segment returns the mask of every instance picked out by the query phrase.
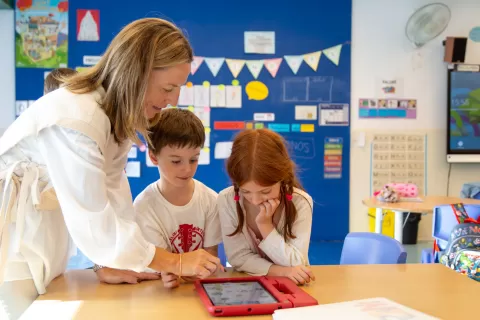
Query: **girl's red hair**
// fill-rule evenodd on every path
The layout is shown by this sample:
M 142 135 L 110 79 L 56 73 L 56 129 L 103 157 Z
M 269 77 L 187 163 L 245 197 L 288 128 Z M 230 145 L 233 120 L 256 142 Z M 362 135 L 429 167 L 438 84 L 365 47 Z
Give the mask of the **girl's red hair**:
M 287 195 L 293 195 L 293 187 L 303 189 L 295 176 L 295 165 L 288 153 L 285 141 L 280 135 L 270 130 L 264 129 L 244 130 L 237 135 L 233 143 L 231 154 L 227 161 L 227 171 L 233 184 L 236 196 L 239 196 L 239 188 L 247 182 L 252 181 L 262 186 L 271 186 L 279 182 L 281 183 L 280 194 L 280 206 L 284 206 L 285 210 L 285 221 L 283 231 L 283 236 L 285 240 L 296 238 L 292 232 L 292 228 L 297 216 L 297 211 L 292 201 L 285 201 Z M 239 202 L 237 200 L 237 214 L 239 223 L 236 229 L 230 236 L 234 235 L 242 231 L 245 219 Z

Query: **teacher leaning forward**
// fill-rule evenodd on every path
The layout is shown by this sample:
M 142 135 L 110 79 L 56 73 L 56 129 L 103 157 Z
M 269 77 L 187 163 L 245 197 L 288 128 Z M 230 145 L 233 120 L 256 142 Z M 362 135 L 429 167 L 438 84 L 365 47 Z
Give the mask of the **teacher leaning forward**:
M 169 104 L 176 105 L 181 87 L 187 80 L 193 55 L 189 42 L 175 25 L 157 18 L 145 18 L 127 25 L 113 40 L 97 65 L 66 80 L 65 86 L 40 98 L 9 127 L 0 140 L 0 319 L 17 319 L 39 294 L 43 294 L 51 281 L 65 271 L 69 259 L 75 252 L 77 247 L 96 264 L 118 269 L 128 269 L 140 272 L 147 268 L 187 276 L 207 277 L 221 267 L 219 259 L 202 250 L 181 254 L 174 254 L 161 249 L 146 241 L 134 220 L 131 192 L 124 170 L 132 141 L 139 143 L 138 132 L 147 138 L 147 130 L 156 120 L 158 113 Z

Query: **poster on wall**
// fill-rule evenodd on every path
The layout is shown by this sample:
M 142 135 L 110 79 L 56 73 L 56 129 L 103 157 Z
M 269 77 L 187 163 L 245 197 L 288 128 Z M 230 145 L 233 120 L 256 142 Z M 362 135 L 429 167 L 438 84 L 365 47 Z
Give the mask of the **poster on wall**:
M 93 10 L 77 9 L 77 41 L 85 41 L 98 42 L 100 39 L 100 15 L 99 10 Z
M 417 115 L 417 100 L 413 99 L 359 99 L 359 118 L 386 118 L 409 119 L 416 119 Z
M 60 0 L 17 0 L 15 10 L 15 18 L 16 22 L 15 27 L 16 67 L 29 68 L 53 68 L 66 67 L 68 59 L 68 1 Z

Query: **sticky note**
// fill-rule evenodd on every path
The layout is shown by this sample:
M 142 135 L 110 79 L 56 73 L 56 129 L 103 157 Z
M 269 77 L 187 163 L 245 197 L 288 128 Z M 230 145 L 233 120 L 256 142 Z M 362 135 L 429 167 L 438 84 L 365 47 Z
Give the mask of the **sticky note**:
M 260 122 L 259 123 L 255 123 L 255 129 L 263 129 L 264 128 L 264 124 Z
M 218 121 L 214 122 L 214 129 L 217 130 L 243 130 L 245 127 L 245 122 L 241 121 Z
M 210 133 L 211 132 L 211 128 L 210 127 L 206 127 L 205 130 L 206 133 Z
M 300 126 L 300 124 L 292 124 L 291 126 L 292 132 L 299 132 L 301 131 Z
M 290 132 L 290 124 L 271 123 L 270 123 L 268 125 L 268 129 L 269 129 L 276 132 Z
M 246 129 L 253 129 L 253 123 L 251 122 L 247 122 L 246 125 Z
M 303 132 L 314 132 L 315 128 L 315 125 L 313 124 L 301 124 L 300 131 Z

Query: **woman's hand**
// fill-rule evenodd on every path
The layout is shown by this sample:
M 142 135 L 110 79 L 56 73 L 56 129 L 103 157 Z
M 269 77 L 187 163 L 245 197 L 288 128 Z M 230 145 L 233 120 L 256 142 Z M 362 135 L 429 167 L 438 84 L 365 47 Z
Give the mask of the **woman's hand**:
M 114 269 L 105 267 L 96 271 L 97 278 L 102 282 L 110 284 L 119 284 L 123 283 L 136 284 L 142 281 L 149 280 L 160 280 L 160 275 L 156 273 L 143 272 L 139 273 L 129 270 L 124 270 Z
M 213 274 L 218 270 L 226 271 L 225 270 L 221 263 L 219 258 L 212 255 L 203 249 L 200 249 L 195 251 L 182 254 L 181 259 L 181 267 L 179 264 L 178 273 L 181 270 L 180 276 L 191 277 L 196 277 L 200 279 L 206 278 Z
M 162 280 L 165 288 L 175 288 L 179 286 L 180 282 L 179 278 L 177 275 L 170 273 L 163 273 L 162 271 L 161 276 Z

